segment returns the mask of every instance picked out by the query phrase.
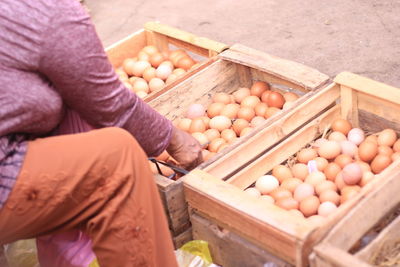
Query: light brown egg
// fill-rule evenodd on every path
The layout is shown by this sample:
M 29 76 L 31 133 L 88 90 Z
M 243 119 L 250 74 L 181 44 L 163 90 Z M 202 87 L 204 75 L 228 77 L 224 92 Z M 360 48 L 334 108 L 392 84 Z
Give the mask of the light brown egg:
M 233 94 L 235 101 L 240 104 L 244 98 L 251 95 L 250 89 L 248 88 L 242 87 L 243 88 L 239 88 L 237 91 L 236 90 Z
M 285 180 L 291 178 L 293 178 L 293 175 L 291 171 L 287 166 L 283 165 L 276 165 L 272 170 L 272 175 L 276 177 L 279 181 L 281 183 Z
M 217 152 L 219 147 L 226 143 L 225 139 L 221 138 L 217 138 L 213 140 L 212 140 L 208 146 L 208 150 L 211 152 Z
M 281 183 L 281 187 L 286 189 L 293 193 L 295 193 L 294 192 L 298 185 L 302 184 L 302 180 L 301 180 L 297 178 L 289 178 L 287 179 L 286 179 Z
M 245 189 L 244 192 L 249 195 L 257 198 L 261 196 L 260 190 L 259 192 L 257 189 L 258 188 L 252 187 Z
M 297 163 L 293 165 L 291 171 L 292 169 L 293 176 L 300 179 L 300 180 L 304 181 L 306 177 L 307 177 L 309 173 L 307 165 L 303 163 Z
M 230 143 L 237 138 L 237 136 L 234 130 L 230 129 L 224 129 L 221 133 L 221 138 L 222 138 L 226 140 L 226 142 Z
M 241 107 L 238 112 L 237 114 L 237 118 L 242 119 L 244 119 L 248 121 L 249 122 L 254 118 L 255 114 L 255 112 L 253 108 L 249 107 Z
M 164 56 L 160 53 L 157 52 L 150 56 L 149 61 L 151 65 L 155 68 L 156 68 L 165 60 Z
M 397 139 L 397 135 L 395 131 L 392 129 L 386 129 L 382 131 L 378 134 L 377 142 L 378 141 L 378 146 L 387 146 L 391 147 L 395 143 Z
M 315 187 L 322 182 L 326 180 L 325 174 L 323 172 L 317 171 L 315 171 L 311 173 L 306 177 L 305 182 L 306 183 L 310 184 Z
M 301 183 L 303 184 L 298 185 L 295 190 L 293 194 L 295 200 L 300 201 L 301 201 L 307 197 L 315 194 L 315 190 L 313 186 L 311 184 L 305 183 Z
M 141 77 L 142 76 L 145 69 L 151 66 L 149 62 L 145 61 L 139 61 L 135 62 L 131 70 L 133 76 Z
M 269 90 L 270 87 L 268 83 L 260 81 L 254 82 L 250 89 L 250 91 L 251 95 L 256 96 L 260 98 L 263 92 L 266 92 L 264 91 Z
M 363 175 L 363 172 L 359 164 L 357 163 L 350 163 L 345 166 L 344 167 L 342 171 L 342 177 L 344 182 L 348 185 L 354 185 L 359 183 L 360 182 Z
M 337 187 L 335 183 L 329 180 L 324 180 L 315 187 L 315 192 L 316 190 L 317 195 L 321 195 L 324 191 L 329 190 L 337 191 Z
M 241 102 L 240 106 L 243 107 L 249 107 L 253 109 L 257 106 L 257 104 L 261 103 L 261 101 L 257 96 L 251 95 L 250 96 L 246 96 Z
M 297 209 L 293 209 L 289 210 L 289 212 L 297 217 L 305 218 L 304 217 L 304 215 Z
M 331 129 L 334 131 L 338 131 L 344 134 L 345 135 L 349 134 L 348 133 L 352 128 L 352 126 L 350 122 L 344 119 L 339 118 L 339 119 L 334 120 L 332 124 Z
M 315 159 L 318 155 L 316 151 L 314 149 L 310 148 L 305 148 L 301 150 L 297 153 L 297 160 L 301 163 L 307 164 L 308 162 L 309 161 Z
M 280 187 L 277 188 L 273 190 L 273 191 L 269 193 L 270 196 L 274 198 L 275 202 L 279 201 L 279 199 L 290 198 L 292 198 L 292 193 L 288 190 L 284 188 Z
M 282 109 L 283 106 L 285 102 L 285 100 L 282 94 L 278 92 L 273 91 L 269 93 L 267 100 L 267 102 L 266 102 L 269 107 L 275 107 L 281 109 Z
M 341 141 L 347 140 L 347 139 L 346 135 L 341 132 L 337 131 L 334 131 L 329 135 L 328 140 L 340 142 Z
M 391 148 L 391 147 L 383 145 L 379 145 L 381 146 L 378 146 L 378 154 L 386 155 L 390 157 L 392 157 L 390 156 L 394 153 L 392 149 Z
M 251 127 L 255 127 L 254 128 L 259 126 L 263 124 L 264 124 L 265 120 L 265 118 L 260 116 L 255 116 L 250 122 Z
M 156 77 L 161 79 L 165 81 L 172 72 L 172 68 L 171 67 L 163 63 L 159 65 L 156 70 Z
M 149 55 L 152 55 L 158 52 L 159 52 L 156 46 L 152 45 L 148 45 L 144 47 L 141 50 L 141 52 L 143 52 Z
M 279 182 L 274 176 L 270 175 L 263 175 L 257 179 L 255 185 L 258 190 L 263 194 L 268 194 L 274 190 L 279 187 Z
M 209 118 L 212 118 L 221 114 L 221 112 L 225 106 L 225 104 L 221 103 L 212 103 L 208 106 L 207 110 L 207 114 Z
M 206 126 L 204 122 L 201 118 L 194 118 L 191 123 L 189 129 L 189 133 L 199 132 L 202 133 L 206 131 Z
M 153 92 L 161 90 L 163 87 L 164 89 L 165 84 L 163 80 L 159 78 L 152 78 L 149 83 L 149 87 L 151 92 Z
M 320 157 L 316 157 L 314 160 L 316 161 L 317 169 L 322 172 L 323 172 L 326 167 L 327 166 L 329 162 L 324 158 Z
M 192 120 L 187 118 L 183 118 L 181 119 L 180 119 L 177 125 L 178 128 L 186 132 L 189 132 L 190 127 Z
M 174 74 L 170 74 L 172 75 L 169 75 L 165 82 L 167 84 L 169 84 L 177 80 L 177 76 Z
M 378 140 L 377 135 L 370 135 L 366 137 L 364 141 L 365 142 L 369 141 L 370 142 L 374 142 L 372 143 L 378 144 Z
M 286 197 L 288 198 L 280 198 L 277 202 L 276 200 L 275 205 L 286 210 L 298 209 L 299 203 L 294 199 L 290 197 Z
M 273 107 L 268 107 L 264 115 L 264 116 L 266 119 L 272 117 L 276 114 L 281 111 L 279 108 Z
M 363 175 L 361 181 L 359 183 L 360 186 L 363 187 L 370 182 L 375 178 L 375 176 L 372 172 L 368 171 L 364 172 L 363 171 Z
M 270 197 L 272 196 L 266 195 L 261 195 L 261 196 L 260 198 L 264 200 L 265 201 L 266 201 L 271 204 L 274 204 L 275 202 L 274 198 Z
M 329 201 L 335 204 L 335 205 L 339 205 L 340 203 L 340 196 L 336 191 L 332 190 L 324 190 L 319 196 L 320 202 L 322 203 L 328 201 Z
M 248 127 L 249 127 L 249 122 L 247 120 L 243 119 L 236 119 L 233 123 L 232 127 L 238 137 L 242 131 L 244 129 Z
M 177 68 L 173 70 L 172 74 L 174 74 L 178 77 L 185 74 L 186 72 L 185 70 L 180 68 Z
M 325 217 L 327 217 L 334 213 L 337 209 L 339 207 L 332 202 L 329 201 L 321 203 L 318 209 L 318 215 Z
M 366 140 L 360 144 L 358 150 L 358 154 L 360 159 L 366 162 L 369 162 L 377 155 L 378 151 L 378 144 L 373 142 Z
M 342 174 L 343 173 L 339 172 L 336 177 L 334 182 L 335 182 L 336 185 L 339 190 L 340 190 L 344 187 L 346 186 L 346 185 L 343 179 Z
M 371 171 L 371 168 L 369 164 L 365 162 L 361 161 L 356 161 L 362 169 L 364 173 L 365 172 Z
M 371 163 L 371 168 L 373 173 L 376 174 L 380 173 L 381 172 L 392 163 L 392 158 L 386 155 L 382 155 L 378 154 L 373 160 Z
M 253 129 L 252 127 L 247 127 L 243 129 L 240 133 L 240 137 L 242 137 L 250 133 Z
M 146 53 L 142 51 L 140 51 L 137 55 L 138 61 L 146 61 L 148 62 L 150 58 L 150 57 L 151 56 Z
M 332 162 L 328 164 L 324 171 L 325 177 L 326 175 L 327 180 L 334 181 L 335 181 L 337 174 L 341 171 L 341 167 L 336 163 Z
M 196 63 L 191 57 L 187 56 L 185 57 L 181 57 L 177 62 L 177 67 L 180 68 L 181 68 L 187 71 Z
M 227 143 L 225 143 L 220 146 L 218 148 L 216 152 L 218 153 L 230 145 Z
M 232 103 L 225 105 L 223 109 L 221 110 L 220 115 L 226 116 L 227 117 L 231 119 L 235 119 L 237 116 L 238 112 L 240 108 L 240 105 L 235 103 Z
M 257 104 L 254 108 L 256 115 L 256 116 L 260 116 L 265 117 L 265 114 L 268 108 L 267 104 L 263 102 L 261 102 Z
M 283 94 L 283 98 L 284 97 L 286 102 L 292 102 L 296 101 L 299 97 L 298 95 L 292 92 L 286 92 Z
M 212 118 L 211 119 L 209 123 L 209 126 L 210 128 L 219 130 L 221 132 L 226 129 L 228 129 L 232 126 L 232 122 L 231 121 L 228 117 L 220 115 Z
M 207 161 L 216 155 L 216 152 L 210 152 L 206 155 L 207 156 L 203 158 L 205 163 Z
M 215 103 L 222 103 L 226 105 L 226 104 L 230 104 L 231 103 L 231 99 L 229 95 L 228 94 L 223 92 L 221 92 L 214 94 L 212 97 L 212 101 Z
M 347 140 L 345 140 L 340 142 L 341 149 L 341 153 L 344 154 L 351 156 L 353 159 L 358 153 L 358 146 L 353 143 Z
M 391 157 L 392 161 L 395 161 L 400 158 L 400 152 L 396 152 L 394 153 L 393 153 Z
M 305 217 L 308 217 L 317 214 L 320 203 L 319 198 L 315 196 L 308 196 L 300 202 L 299 206 L 299 210 L 303 213 Z
M 152 67 L 148 67 L 144 70 L 143 74 L 143 78 L 148 82 L 152 79 L 155 78 L 156 74 L 156 69 Z
M 393 148 L 394 152 L 400 152 L 400 139 L 399 139 L 394 143 Z
M 312 225 L 319 226 L 323 225 L 325 223 L 326 219 L 325 217 L 318 215 L 313 215 L 307 218 L 307 222 Z
M 220 132 L 216 129 L 209 129 L 204 132 L 204 133 L 208 139 L 210 141 L 211 141 L 217 138 L 220 138 Z
M 126 74 L 130 75 L 129 76 L 133 75 L 132 70 L 136 62 L 137 61 L 132 58 L 127 58 L 123 61 L 122 66 L 122 67 Z
M 204 133 L 200 132 L 195 132 L 191 134 L 193 135 L 192 136 L 199 142 L 202 147 L 206 147 L 208 146 L 204 144 L 207 144 L 209 140 L 208 139 L 206 135 Z
M 149 87 L 147 82 L 143 80 L 136 80 L 133 85 L 132 88 L 134 92 L 145 91 L 143 92 L 149 93 L 150 91 Z
M 360 187 L 358 186 L 348 186 L 344 188 L 343 188 L 341 192 L 341 198 L 340 203 L 342 204 L 344 203 L 358 194 L 360 190 Z
M 346 166 L 348 164 L 353 162 L 353 158 L 350 156 L 346 154 L 342 154 L 338 155 L 335 159 L 334 162 L 340 166 L 340 168 L 344 168 L 344 166 Z
M 339 143 L 335 141 L 329 141 L 329 140 L 325 142 L 318 148 L 318 154 L 326 159 L 333 159 L 337 157 L 341 152 L 341 147 Z

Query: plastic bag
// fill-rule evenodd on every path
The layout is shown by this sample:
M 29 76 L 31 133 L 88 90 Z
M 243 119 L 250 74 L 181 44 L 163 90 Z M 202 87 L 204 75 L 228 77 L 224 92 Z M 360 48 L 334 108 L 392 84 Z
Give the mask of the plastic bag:
M 212 267 L 218 265 L 213 264 L 211 255 L 208 246 L 208 242 L 201 240 L 194 240 L 186 243 L 179 249 L 175 251 L 176 258 L 179 266 L 182 267 Z
M 8 267 L 40 267 L 37 256 L 37 252 L 36 243 L 34 239 L 27 240 L 21 240 L 10 244 L 4 245 L 4 255 L 8 263 Z

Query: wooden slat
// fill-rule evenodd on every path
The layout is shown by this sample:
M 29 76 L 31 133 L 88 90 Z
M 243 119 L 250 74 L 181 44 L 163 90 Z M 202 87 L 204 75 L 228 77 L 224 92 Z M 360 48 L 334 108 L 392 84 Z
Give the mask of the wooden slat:
M 308 233 L 314 228 L 303 219 L 299 218 L 276 206 L 248 195 L 245 192 L 214 177 L 201 170 L 195 170 L 184 177 L 185 191 L 186 198 L 190 206 L 199 211 L 199 213 L 211 219 L 214 218 L 229 230 L 240 232 L 246 238 L 252 242 L 282 258 L 290 263 L 294 264 L 296 260 L 297 247 Z
M 378 236 L 373 240 L 365 247 L 361 250 L 355 254 L 358 258 L 367 262 L 370 262 L 372 257 L 382 249 L 386 245 L 392 244 L 400 240 L 400 216 L 399 216 L 380 232 Z
M 274 144 L 288 135 L 300 126 L 331 105 L 340 95 L 339 87 L 332 84 L 322 89 L 310 93 L 302 97 L 294 108 L 286 111 L 280 115 L 277 115 L 267 120 L 259 132 L 255 131 L 244 137 L 240 138 L 236 146 L 229 147 L 224 154 L 217 155 L 212 161 L 207 162 L 200 167 L 217 178 L 224 179 L 234 174 L 238 166 L 244 166 L 262 153 L 269 149 Z
M 361 92 L 392 102 L 400 105 L 400 90 L 397 88 L 375 81 L 352 73 L 347 72 L 343 72 L 334 77 L 334 82 L 354 89 Z
M 329 77 L 312 68 L 306 66 L 299 63 L 279 58 L 270 55 L 248 47 L 239 44 L 235 44 L 228 50 L 220 54 L 220 56 L 228 60 L 252 67 L 281 78 L 299 85 L 303 88 L 309 90 L 315 89 L 327 83 L 329 79 Z
M 114 68 L 121 67 L 122 63 L 126 58 L 135 57 L 138 53 L 147 43 L 146 35 L 143 29 L 142 29 L 113 44 L 105 49 L 107 55 Z
M 340 100 L 341 106 L 341 112 L 342 118 L 344 118 L 350 122 L 351 123 L 353 127 L 359 127 L 358 114 L 358 106 L 357 95 L 356 91 L 350 88 L 342 85 L 340 86 L 341 90 L 341 96 Z
M 340 117 L 340 106 L 336 106 L 331 109 L 296 132 L 287 139 L 259 158 L 247 166 L 235 175 L 228 179 L 227 182 L 242 189 L 246 188 L 252 184 L 261 176 L 266 174 L 276 166 L 285 161 L 324 132 L 325 128 L 329 126 L 334 118 Z
M 213 263 L 223 266 L 236 267 L 256 267 L 263 266 L 267 263 L 274 264 L 273 266 L 280 267 L 289 267 L 292 266 L 268 252 L 251 243 L 245 239 L 229 230 L 223 229 L 220 225 L 205 218 L 196 213 L 191 214 L 191 219 L 193 231 L 193 238 L 207 241 L 213 259 Z
M 227 45 L 213 40 L 195 35 L 181 30 L 158 22 L 148 22 L 143 26 L 146 30 L 155 32 L 172 38 L 178 40 L 185 42 L 194 46 L 200 47 L 213 52 L 219 53 L 229 48 Z
M 311 259 L 311 266 L 314 267 L 371 267 L 370 265 L 345 252 L 344 250 L 328 244 L 321 244 L 314 248 L 314 254 Z
M 153 45 L 157 47 L 159 51 L 169 51 L 169 49 L 168 36 L 152 31 L 150 31 L 146 29 L 145 32 L 147 40 L 147 45 Z
M 182 233 L 176 236 L 174 236 L 172 237 L 175 249 L 178 249 L 186 243 L 192 240 L 193 240 L 192 229 L 190 226 L 188 229 L 187 229 Z

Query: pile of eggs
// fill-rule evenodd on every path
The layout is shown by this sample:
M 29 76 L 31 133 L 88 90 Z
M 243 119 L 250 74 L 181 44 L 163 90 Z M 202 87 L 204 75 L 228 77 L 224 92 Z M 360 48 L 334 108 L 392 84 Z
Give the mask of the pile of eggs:
M 311 221 L 322 223 L 325 217 L 335 212 L 338 207 L 353 197 L 367 184 L 394 161 L 400 157 L 400 140 L 393 129 L 385 129 L 378 133 L 367 136 L 361 128 L 355 128 L 345 119 L 336 119 L 331 126 L 331 133 L 325 138 L 319 138 L 307 147 L 299 150 L 290 166 L 280 165 L 274 167 L 271 174 L 265 175 L 257 179 L 255 186 L 244 189 L 248 194 L 261 198 L 299 216 L 304 217 Z
M 199 64 L 188 55 L 185 51 L 180 49 L 172 51 L 164 51 L 160 52 L 155 46 L 149 45 L 141 49 L 136 57 L 132 58 L 126 58 L 123 62 L 121 67 L 115 70 L 119 78 L 124 84 L 128 88 L 136 93 L 141 98 L 146 97 L 149 93 L 157 91 L 161 89 L 166 85 L 174 81 L 179 77 L 192 69 L 196 68 Z
M 290 107 L 300 97 L 292 92 L 288 92 L 282 93 L 271 89 L 268 83 L 261 81 L 255 81 L 250 88 L 241 87 L 231 94 L 221 92 L 213 94 L 211 104 L 206 107 L 200 104 L 193 104 L 189 106 L 186 112 L 185 117 L 174 121 L 175 126 L 189 133 L 200 142 L 203 148 L 203 159 L 206 161 L 239 138 L 247 134 L 254 128 L 263 123 L 264 121 L 283 109 Z

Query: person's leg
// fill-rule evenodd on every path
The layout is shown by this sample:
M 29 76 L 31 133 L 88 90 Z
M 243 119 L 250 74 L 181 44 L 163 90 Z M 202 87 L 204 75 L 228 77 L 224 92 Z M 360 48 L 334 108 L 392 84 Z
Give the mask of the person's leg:
M 0 243 L 8 243 L 15 240 L 80 228 L 90 236 L 93 242 L 93 248 L 101 266 L 177 266 L 176 261 L 164 211 L 145 154 L 133 137 L 125 131 L 117 128 L 109 128 L 80 134 L 60 136 L 36 140 L 30 143 L 24 164 L 13 191 L 0 214 Z

